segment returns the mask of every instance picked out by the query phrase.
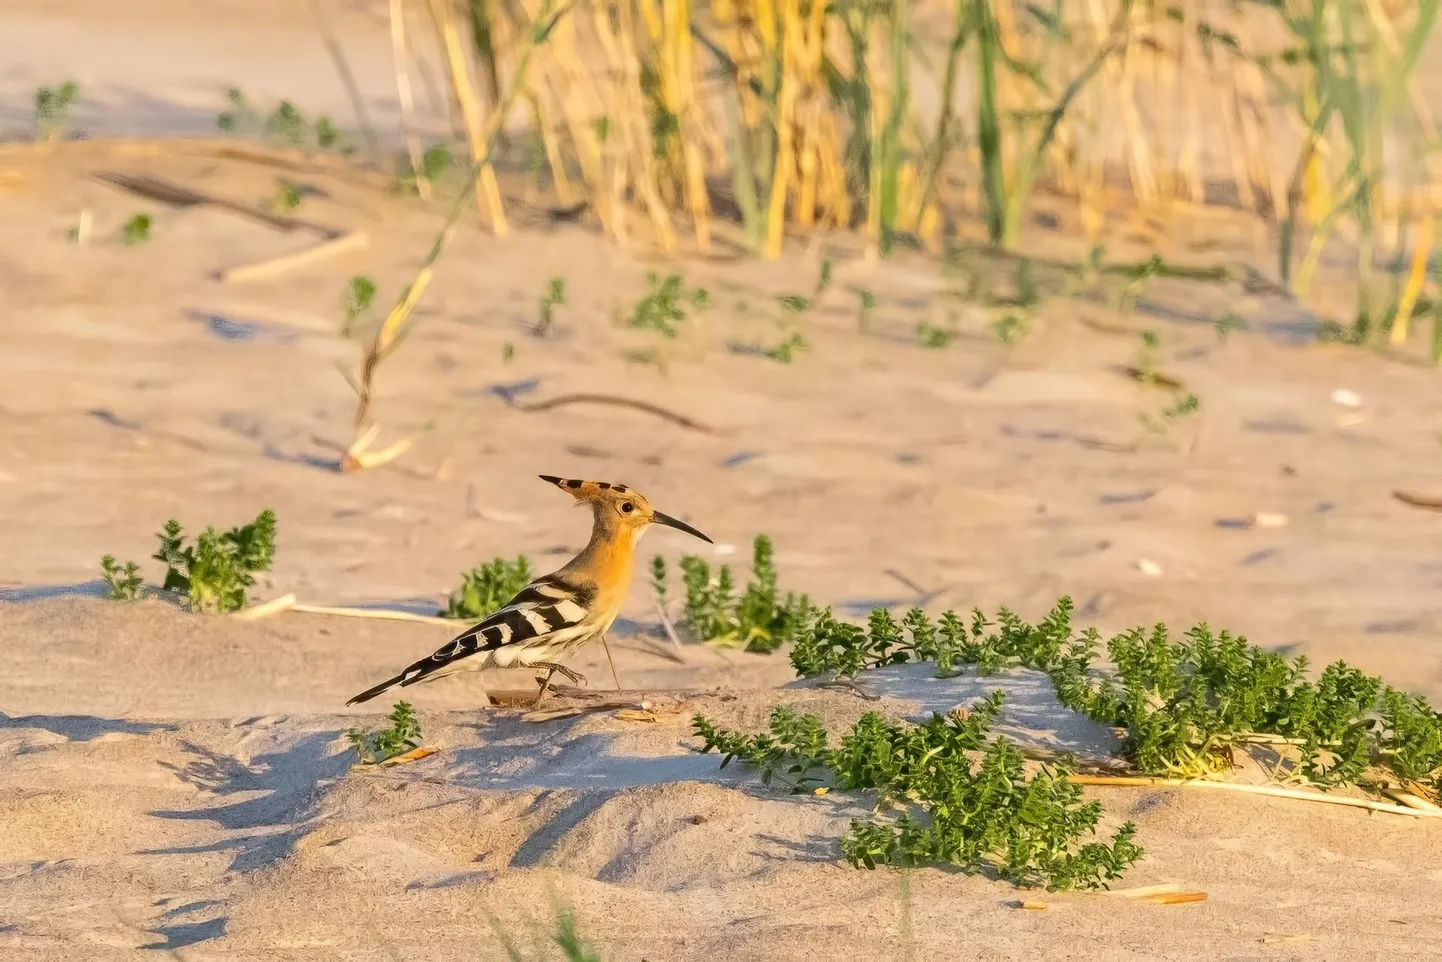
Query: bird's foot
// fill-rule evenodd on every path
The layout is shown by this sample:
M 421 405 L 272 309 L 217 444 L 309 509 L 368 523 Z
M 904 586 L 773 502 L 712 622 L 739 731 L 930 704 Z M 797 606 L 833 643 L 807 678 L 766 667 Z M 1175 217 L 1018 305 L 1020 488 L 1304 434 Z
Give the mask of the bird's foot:
M 574 683 L 584 686 L 588 684 L 586 678 L 579 673 L 562 665 L 551 663 L 535 663 L 533 667 L 546 669 L 552 673 L 558 673 L 563 675 Z
M 531 667 L 547 669 L 547 673 L 543 678 L 538 676 L 537 681 L 540 686 L 534 706 L 539 706 L 550 689 L 551 678 L 557 673 L 562 674 L 574 683 L 582 685 L 587 684 L 585 677 L 578 673 L 562 665 L 551 663 L 538 662 Z

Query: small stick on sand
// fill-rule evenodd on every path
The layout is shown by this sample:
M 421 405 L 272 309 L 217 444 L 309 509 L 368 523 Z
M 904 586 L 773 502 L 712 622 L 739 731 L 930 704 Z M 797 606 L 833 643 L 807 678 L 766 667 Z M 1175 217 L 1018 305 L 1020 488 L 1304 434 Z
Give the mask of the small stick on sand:
M 1432 510 L 1442 511 L 1442 496 L 1426 495 L 1394 488 L 1392 495 L 1397 501 L 1416 507 Z
M 1106 776 L 1074 774 L 1066 778 L 1072 784 L 1112 787 L 1181 787 L 1229 791 L 1360 808 L 1375 811 L 1419 817 L 1442 817 L 1442 811 L 1429 811 L 1375 801 L 1269 786 L 1263 786 L 1214 781 L 1158 778 L 1143 776 Z
M 538 413 L 566 405 L 580 403 L 591 403 L 627 407 L 657 416 L 685 428 L 711 434 L 719 433 L 715 428 L 686 416 L 649 402 L 614 395 L 594 393 L 575 393 L 532 403 L 508 402 L 511 407 L 529 413 Z
M 347 252 L 365 248 L 370 240 L 365 231 L 355 231 L 340 235 L 308 248 L 266 260 L 221 271 L 218 275 L 219 280 L 226 283 L 237 283 L 272 278 L 298 267 Z

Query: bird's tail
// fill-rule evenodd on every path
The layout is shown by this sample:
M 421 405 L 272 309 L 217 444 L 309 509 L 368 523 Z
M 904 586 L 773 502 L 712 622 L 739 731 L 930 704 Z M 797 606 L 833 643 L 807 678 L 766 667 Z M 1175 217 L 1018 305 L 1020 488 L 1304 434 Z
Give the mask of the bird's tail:
M 355 696 L 348 700 L 347 706 L 354 705 L 365 702 L 403 683 L 409 673 L 412 673 L 413 669 L 409 669 Z

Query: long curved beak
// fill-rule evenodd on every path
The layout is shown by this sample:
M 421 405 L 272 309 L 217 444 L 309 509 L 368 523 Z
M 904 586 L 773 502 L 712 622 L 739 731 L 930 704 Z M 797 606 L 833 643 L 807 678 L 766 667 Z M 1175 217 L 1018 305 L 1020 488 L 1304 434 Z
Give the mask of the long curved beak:
M 687 533 L 709 543 L 715 543 L 709 537 L 695 528 L 675 518 L 655 510 L 652 516 L 652 522 L 668 526 Z

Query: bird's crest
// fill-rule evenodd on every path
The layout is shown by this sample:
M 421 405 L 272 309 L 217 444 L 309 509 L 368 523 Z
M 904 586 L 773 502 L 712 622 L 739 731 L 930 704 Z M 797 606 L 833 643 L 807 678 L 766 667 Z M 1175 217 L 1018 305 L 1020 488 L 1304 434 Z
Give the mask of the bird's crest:
M 639 493 L 625 484 L 609 482 L 577 479 L 565 479 L 554 476 L 540 475 L 541 479 L 555 485 L 570 494 L 579 501 L 594 501 L 610 495 L 635 495 Z

